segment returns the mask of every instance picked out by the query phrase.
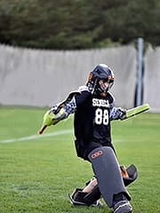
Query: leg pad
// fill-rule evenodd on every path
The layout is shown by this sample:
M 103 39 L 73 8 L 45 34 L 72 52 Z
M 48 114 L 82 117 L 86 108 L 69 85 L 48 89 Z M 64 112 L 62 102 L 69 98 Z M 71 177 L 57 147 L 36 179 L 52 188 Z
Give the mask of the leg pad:
M 108 206 L 111 207 L 113 206 L 113 201 L 114 195 L 121 193 L 123 193 L 129 201 L 131 199 L 130 196 L 127 191 L 123 182 L 123 179 L 121 175 L 120 167 L 114 152 L 110 147 L 98 147 L 91 151 L 88 156 L 89 159 L 92 164 L 93 169 L 98 181 L 98 186 L 102 196 Z

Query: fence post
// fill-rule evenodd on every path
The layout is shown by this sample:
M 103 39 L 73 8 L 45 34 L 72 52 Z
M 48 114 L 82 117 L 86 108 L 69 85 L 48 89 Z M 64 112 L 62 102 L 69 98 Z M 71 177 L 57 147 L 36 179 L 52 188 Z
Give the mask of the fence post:
M 144 68 L 143 53 L 144 43 L 142 38 L 138 38 L 137 53 L 137 81 L 136 96 L 136 101 L 135 105 L 138 106 L 142 104 L 143 102 L 143 76 Z

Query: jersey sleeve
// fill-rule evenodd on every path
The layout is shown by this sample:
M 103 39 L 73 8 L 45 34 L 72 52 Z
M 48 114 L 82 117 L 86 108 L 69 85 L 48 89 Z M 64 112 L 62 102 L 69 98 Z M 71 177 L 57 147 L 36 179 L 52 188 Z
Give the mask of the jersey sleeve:
M 110 103 L 110 119 L 111 121 L 114 120 L 122 119 L 126 112 L 126 110 L 119 107 L 116 107 L 115 104 L 115 99 L 113 95 L 109 92 L 108 92 Z
M 64 107 L 65 113 L 66 113 L 66 117 L 67 117 L 71 114 L 72 114 L 76 111 L 77 107 L 81 106 L 84 102 L 85 104 L 85 102 L 90 95 L 90 91 L 89 91 L 87 86 L 83 86 L 79 87 L 79 90 L 77 90 L 81 93 L 75 95 L 70 102 L 66 103 Z

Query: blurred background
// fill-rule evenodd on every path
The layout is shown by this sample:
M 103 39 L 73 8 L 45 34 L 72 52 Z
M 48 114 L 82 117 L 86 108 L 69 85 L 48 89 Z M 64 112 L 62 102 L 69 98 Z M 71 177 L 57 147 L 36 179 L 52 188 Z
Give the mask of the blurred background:
M 46 0 L 0 0 L 0 105 L 46 107 L 64 99 L 71 90 L 75 90 L 86 82 L 89 73 L 98 63 L 105 63 L 111 67 L 115 74 L 115 84 L 112 91 L 116 98 L 116 104 L 128 108 L 139 105 L 146 102 L 150 104 L 152 112 L 160 112 L 160 99 L 158 98 L 160 87 L 160 23 L 160 1 L 156 0 L 135 0 L 131 1 L 125 0 L 91 0 Z

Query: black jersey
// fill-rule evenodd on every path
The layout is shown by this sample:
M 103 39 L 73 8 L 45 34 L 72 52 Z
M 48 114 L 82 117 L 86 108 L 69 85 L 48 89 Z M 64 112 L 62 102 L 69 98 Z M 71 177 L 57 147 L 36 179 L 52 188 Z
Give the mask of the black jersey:
M 91 93 L 87 91 L 83 91 L 80 95 L 76 95 L 75 97 L 76 103 L 76 109 L 74 117 L 74 128 L 76 140 L 75 139 L 76 144 L 76 148 L 78 156 L 81 157 L 86 158 L 86 154 L 84 153 L 91 151 L 90 149 L 94 148 L 97 146 L 104 146 L 108 145 L 112 146 L 111 143 L 111 135 L 110 114 L 110 109 L 114 99 L 112 95 L 109 92 L 105 98 L 104 98 L 92 95 Z

